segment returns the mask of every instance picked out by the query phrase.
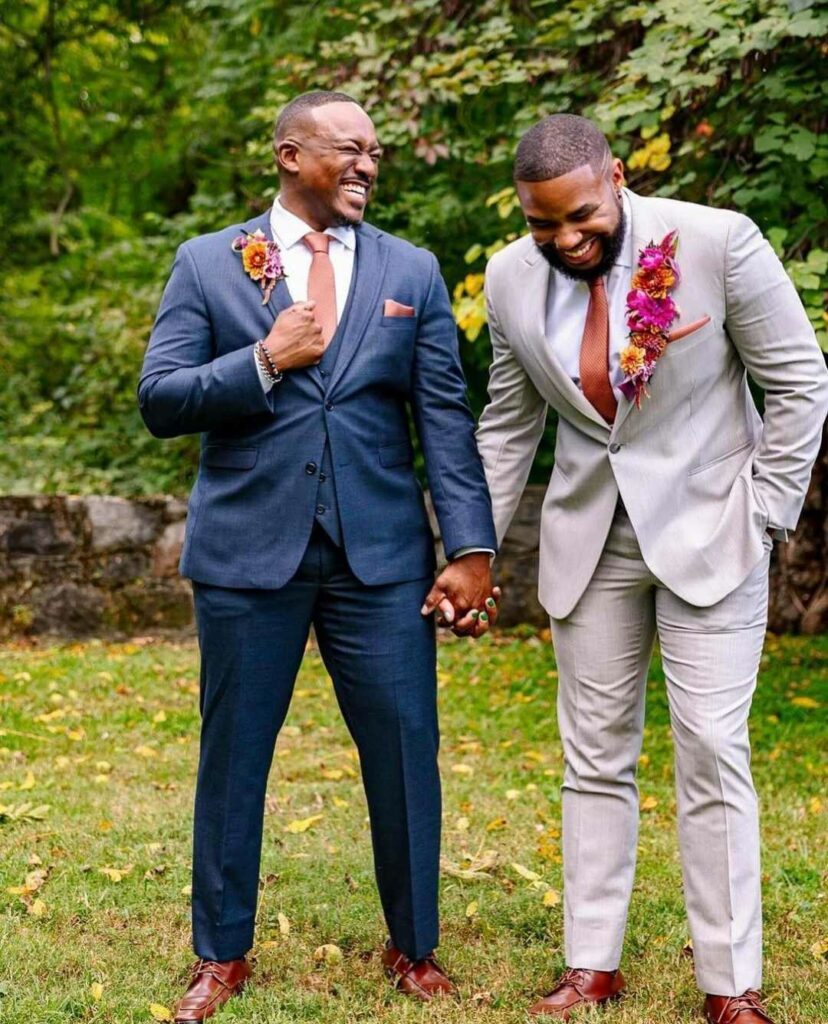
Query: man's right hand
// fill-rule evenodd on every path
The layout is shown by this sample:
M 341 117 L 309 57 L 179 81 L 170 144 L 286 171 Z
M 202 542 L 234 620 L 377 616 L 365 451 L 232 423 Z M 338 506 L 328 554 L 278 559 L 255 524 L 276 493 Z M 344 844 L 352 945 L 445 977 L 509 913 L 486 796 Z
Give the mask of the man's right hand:
M 315 300 L 296 303 L 282 311 L 278 316 L 263 343 L 269 357 L 278 370 L 282 372 L 318 364 L 326 348 L 320 326 L 314 316 Z

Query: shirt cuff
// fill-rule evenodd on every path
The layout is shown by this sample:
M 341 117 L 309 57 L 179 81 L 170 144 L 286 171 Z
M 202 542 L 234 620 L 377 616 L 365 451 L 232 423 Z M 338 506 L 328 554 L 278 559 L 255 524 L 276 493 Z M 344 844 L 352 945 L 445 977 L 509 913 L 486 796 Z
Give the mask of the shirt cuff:
M 266 377 L 261 366 L 256 358 L 255 351 L 255 345 L 251 351 L 251 357 L 254 362 L 259 380 L 265 394 L 268 394 L 272 389 L 275 383 Z
M 452 553 L 450 561 L 454 561 L 465 555 L 475 553 L 484 553 L 493 558 L 495 555 L 495 551 L 489 548 L 477 547 L 463 547 Z

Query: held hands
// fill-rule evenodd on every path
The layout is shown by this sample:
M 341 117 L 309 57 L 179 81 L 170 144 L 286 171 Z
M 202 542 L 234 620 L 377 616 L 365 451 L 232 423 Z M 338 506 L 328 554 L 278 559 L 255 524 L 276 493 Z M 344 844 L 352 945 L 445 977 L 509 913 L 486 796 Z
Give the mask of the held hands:
M 322 329 L 314 316 L 315 300 L 295 303 L 279 314 L 263 343 L 268 355 L 275 366 L 282 372 L 318 364 L 326 348 L 322 333 Z
M 484 552 L 474 552 L 460 557 L 446 567 L 435 581 L 424 602 L 421 612 L 425 617 L 438 609 L 438 621 L 452 626 L 453 632 L 458 635 L 467 635 L 477 638 L 487 631 L 496 621 L 498 612 L 497 603 L 501 594 L 500 587 L 492 588 L 490 569 L 490 556 Z

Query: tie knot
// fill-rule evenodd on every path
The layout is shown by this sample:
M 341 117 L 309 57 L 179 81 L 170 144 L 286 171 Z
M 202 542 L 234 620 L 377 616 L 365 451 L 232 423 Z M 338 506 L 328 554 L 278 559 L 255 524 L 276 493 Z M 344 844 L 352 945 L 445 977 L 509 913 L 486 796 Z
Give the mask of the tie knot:
M 590 295 L 591 296 L 605 292 L 604 276 L 602 275 L 588 280 L 588 284 Z
M 310 249 L 312 253 L 328 253 L 330 238 L 325 232 L 309 232 L 303 238 L 304 244 Z

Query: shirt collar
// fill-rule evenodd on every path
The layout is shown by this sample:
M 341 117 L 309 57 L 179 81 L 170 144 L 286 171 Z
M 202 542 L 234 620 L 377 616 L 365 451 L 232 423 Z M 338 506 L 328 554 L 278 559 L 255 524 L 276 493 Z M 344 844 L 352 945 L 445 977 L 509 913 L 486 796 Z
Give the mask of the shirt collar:
M 288 249 L 300 242 L 305 235 L 314 229 L 300 218 L 285 208 L 277 195 L 271 208 L 270 223 L 273 238 L 282 249 Z M 355 232 L 353 227 L 344 225 L 327 227 L 325 233 L 337 240 L 349 249 L 355 249 Z

